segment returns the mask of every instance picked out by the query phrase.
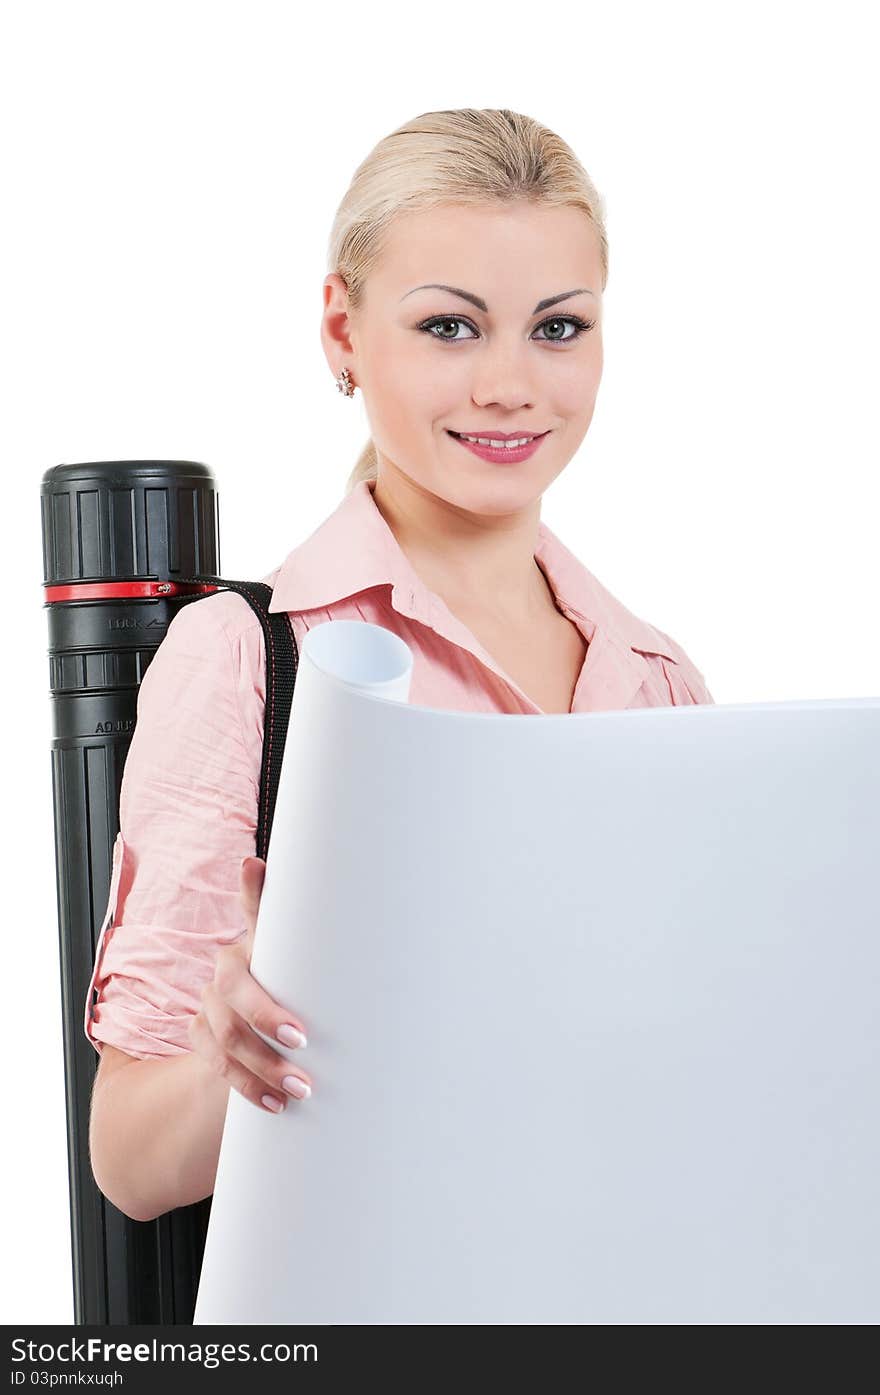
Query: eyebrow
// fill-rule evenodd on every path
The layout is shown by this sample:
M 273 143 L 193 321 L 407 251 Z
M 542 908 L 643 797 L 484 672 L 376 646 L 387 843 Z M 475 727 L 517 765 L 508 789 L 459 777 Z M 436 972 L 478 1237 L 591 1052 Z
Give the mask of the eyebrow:
M 488 308 L 485 301 L 474 294 L 460 288 L 439 283 L 430 283 L 415 288 L 406 294 L 403 299 L 419 290 L 426 289 L 441 289 L 467 300 L 483 312 L 487 312 Z M 585 293 L 591 295 L 595 294 L 587 288 L 577 288 L 540 300 L 534 308 L 532 314 L 538 313 L 542 310 L 576 295 Z

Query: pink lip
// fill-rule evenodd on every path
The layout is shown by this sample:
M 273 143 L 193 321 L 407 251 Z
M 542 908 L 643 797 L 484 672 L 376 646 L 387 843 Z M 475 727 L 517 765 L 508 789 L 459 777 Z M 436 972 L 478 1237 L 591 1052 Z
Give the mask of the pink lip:
M 529 458 L 538 448 L 549 432 L 537 435 L 524 446 L 516 448 L 483 446 L 464 440 L 450 432 L 451 438 L 483 459 L 491 462 L 503 464 L 513 464 Z M 515 438 L 517 433 L 506 435 L 499 433 L 481 433 L 480 435 L 494 439 L 505 440 Z

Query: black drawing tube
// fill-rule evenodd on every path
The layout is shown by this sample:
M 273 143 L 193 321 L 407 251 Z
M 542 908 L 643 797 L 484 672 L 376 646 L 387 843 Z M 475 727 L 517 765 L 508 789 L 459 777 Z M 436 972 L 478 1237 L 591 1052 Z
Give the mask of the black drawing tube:
M 191 1324 L 212 1198 L 147 1222 L 133 1221 L 115 1208 L 96 1187 L 91 1169 L 88 1145 L 90 1097 L 99 1058 L 83 1032 L 85 998 L 92 971 L 96 939 L 109 895 L 112 849 L 119 826 L 119 796 L 125 759 L 135 724 L 139 684 L 179 607 L 213 589 L 209 579 L 219 576 L 219 506 L 214 477 L 206 465 L 193 462 L 136 460 L 57 465 L 44 473 L 41 493 L 45 608 L 48 616 L 54 822 L 59 926 L 75 1320 L 76 1324 Z

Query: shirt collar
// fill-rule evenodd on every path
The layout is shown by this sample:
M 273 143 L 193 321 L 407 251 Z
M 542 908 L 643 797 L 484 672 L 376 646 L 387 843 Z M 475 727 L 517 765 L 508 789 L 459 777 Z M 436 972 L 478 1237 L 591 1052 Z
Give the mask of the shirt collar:
M 427 619 L 439 600 L 419 578 L 375 503 L 369 480 L 361 480 L 318 528 L 286 557 L 276 574 L 270 612 L 297 612 L 328 607 L 339 600 L 379 585 L 391 585 L 393 608 L 414 618 Z M 592 626 L 599 626 L 632 649 L 676 659 L 674 647 L 666 636 L 633 614 L 605 588 L 546 525 L 539 521 L 535 555 L 559 603 Z

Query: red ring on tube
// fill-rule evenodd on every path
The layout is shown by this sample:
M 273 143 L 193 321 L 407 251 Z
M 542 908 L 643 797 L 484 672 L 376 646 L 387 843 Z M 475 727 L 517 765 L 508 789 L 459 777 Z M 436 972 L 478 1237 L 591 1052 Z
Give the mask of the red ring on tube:
M 192 583 L 152 580 L 139 581 L 79 582 L 44 586 L 45 603 L 91 600 L 149 599 L 211 593 L 219 589 L 217 585 L 206 582 Z

